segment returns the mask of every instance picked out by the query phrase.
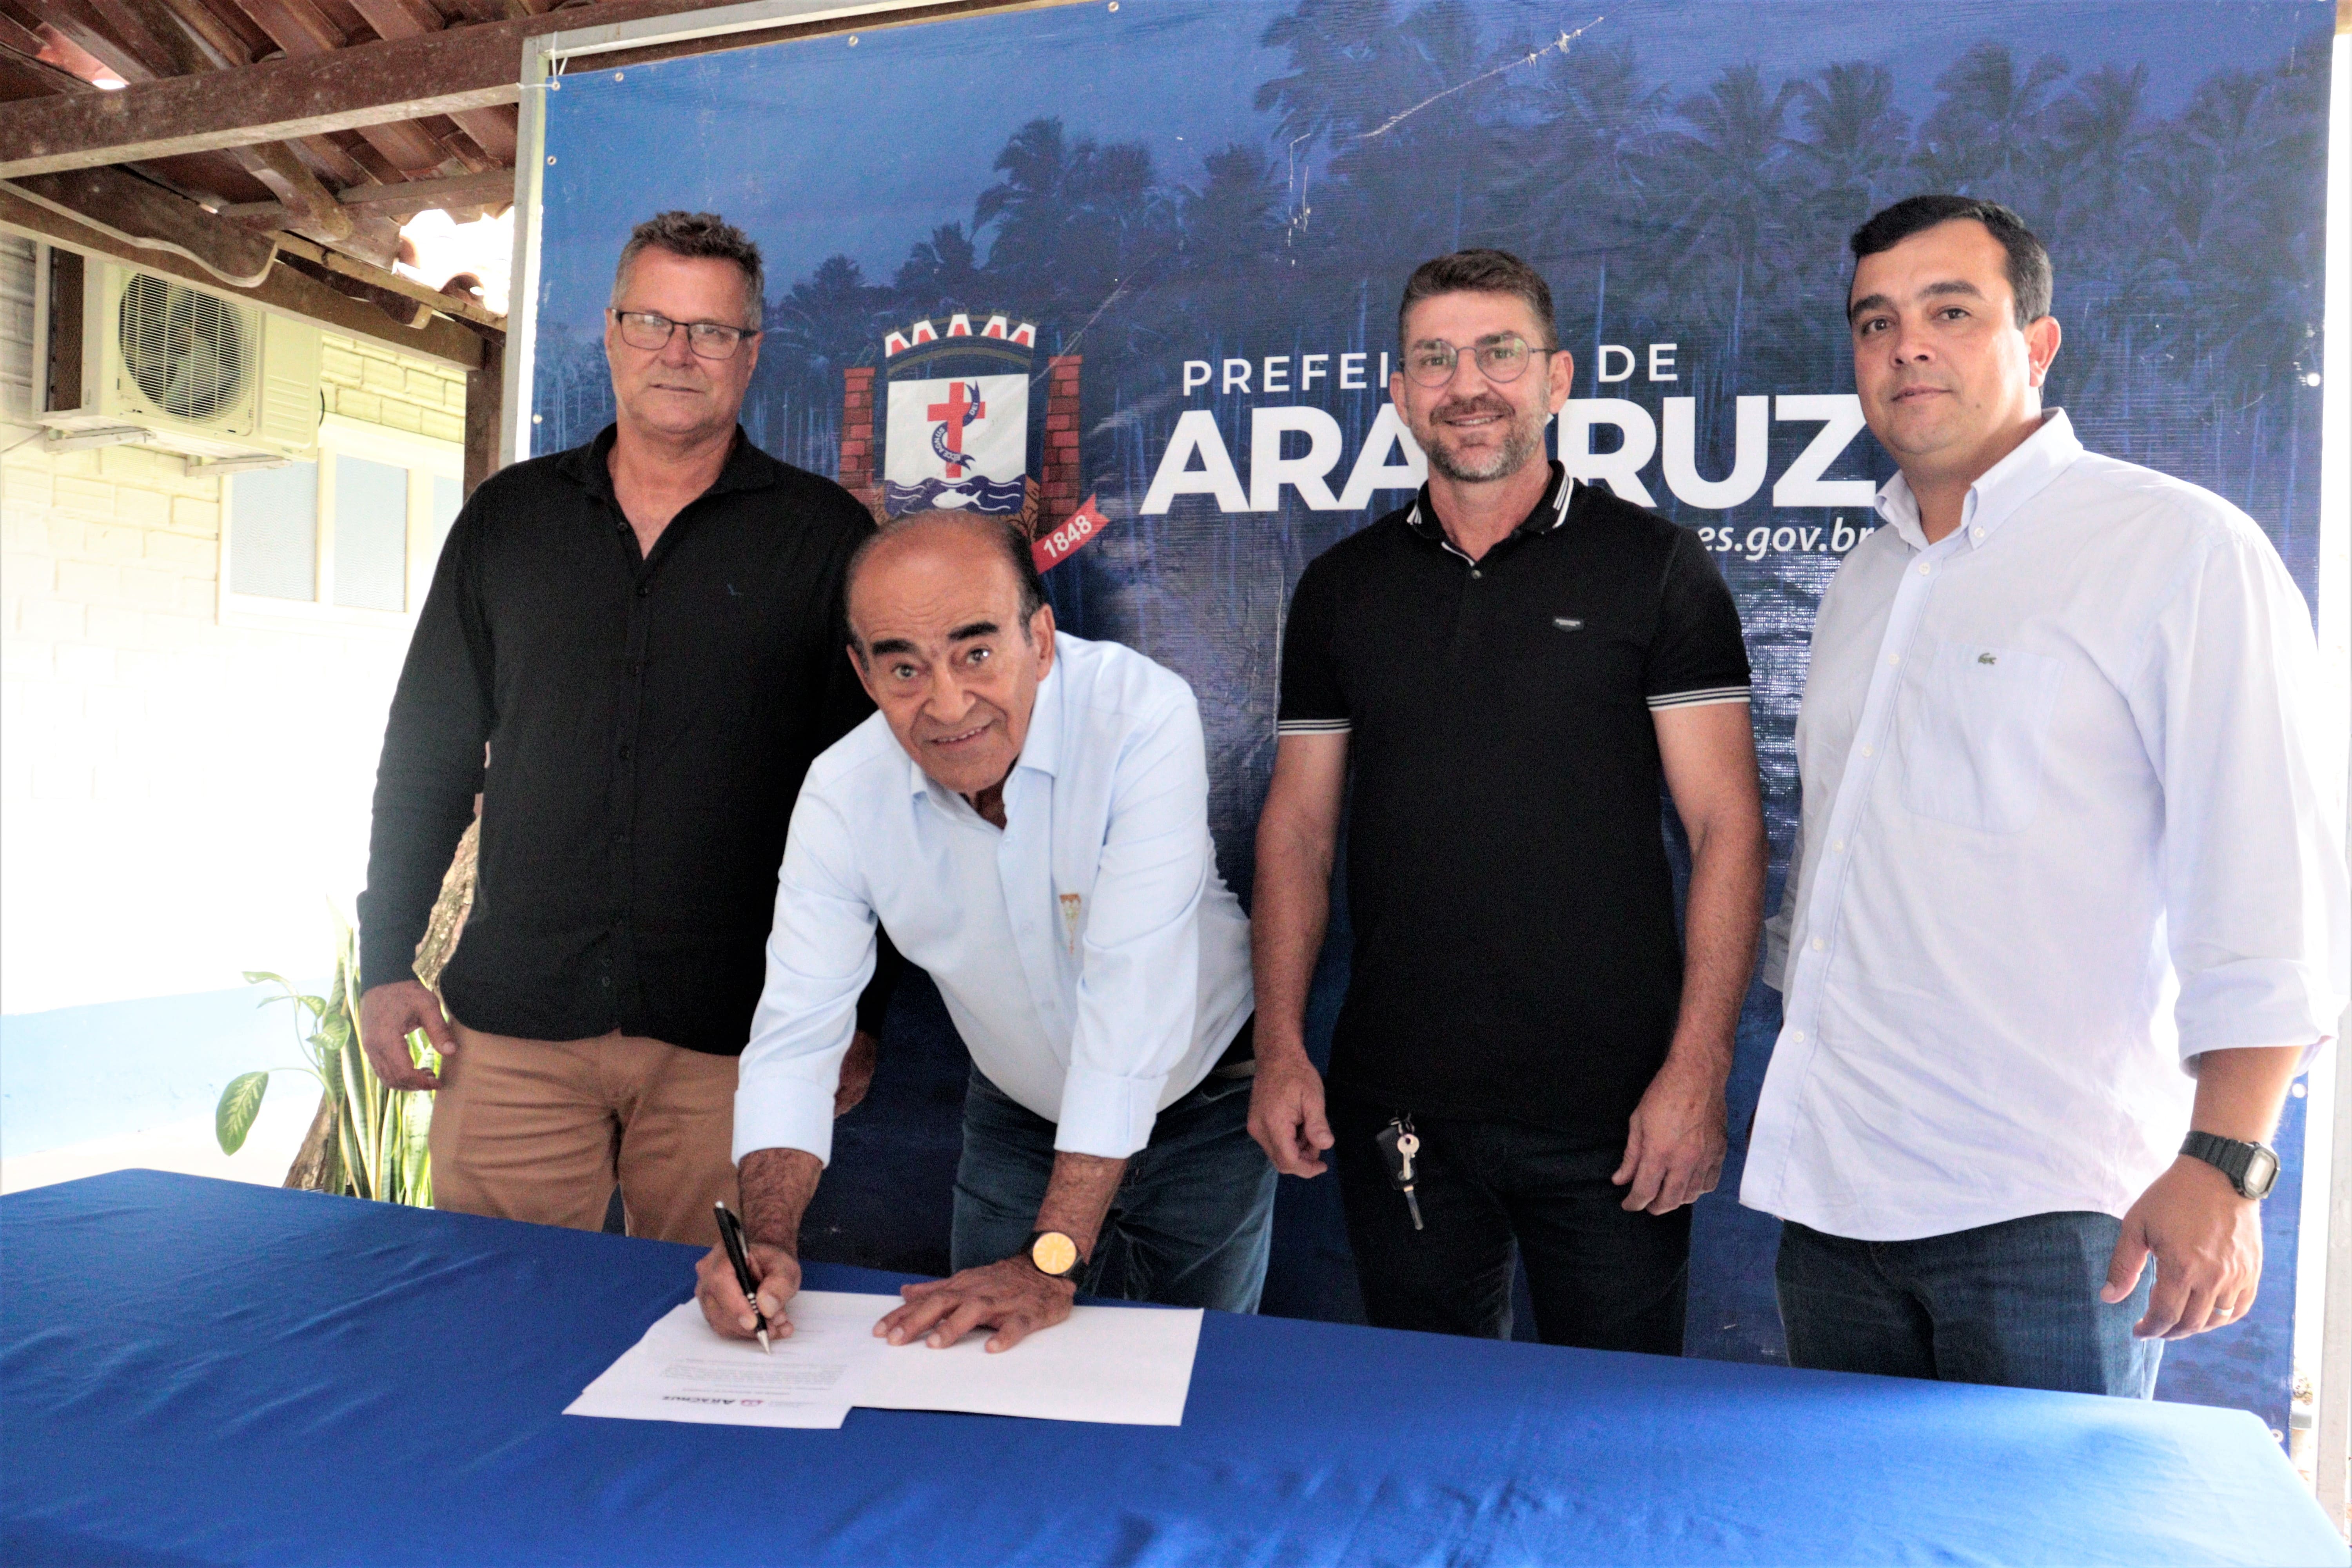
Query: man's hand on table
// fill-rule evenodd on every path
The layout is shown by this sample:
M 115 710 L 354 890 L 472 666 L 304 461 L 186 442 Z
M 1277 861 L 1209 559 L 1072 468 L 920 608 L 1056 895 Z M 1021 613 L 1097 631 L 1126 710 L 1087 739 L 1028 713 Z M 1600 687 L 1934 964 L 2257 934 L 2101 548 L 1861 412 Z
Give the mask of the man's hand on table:
M 422 1028 L 436 1050 L 446 1058 L 457 1050 L 454 1033 L 436 994 L 420 982 L 413 979 L 382 984 L 367 989 L 361 998 L 361 1041 L 377 1077 L 389 1088 L 397 1090 L 436 1090 L 441 1083 L 436 1074 L 415 1064 L 406 1038 L 410 1033 Z
M 2100 1300 L 2111 1304 L 2124 1300 L 2137 1289 L 2141 1273 L 2152 1259 L 2158 1271 L 2147 1312 L 2133 1329 L 2137 1338 L 2178 1340 L 2225 1326 L 2242 1318 L 2255 1301 L 2262 1270 L 2263 1239 L 2261 1204 L 2240 1195 L 2224 1174 L 2206 1163 L 2182 1155 L 2152 1184 L 2126 1213 Z
M 758 1323 L 747 1303 L 724 1246 L 714 1246 L 697 1266 L 696 1298 L 712 1329 L 727 1338 L 754 1339 Z M 786 1305 L 801 1286 L 801 1269 L 795 1257 L 784 1247 L 755 1242 L 746 1243 L 747 1260 L 758 1284 L 757 1298 L 761 1312 L 766 1317 L 772 1339 L 790 1336 L 793 1328 L 786 1313 Z
M 943 1280 L 901 1287 L 906 1304 L 881 1319 L 874 1330 L 898 1346 L 926 1337 L 933 1348 L 951 1347 L 975 1328 L 995 1328 L 984 1349 L 992 1353 L 1010 1349 L 1030 1334 L 1065 1321 L 1070 1314 L 1076 1292 L 1075 1284 L 1042 1274 L 1024 1254 L 984 1267 L 967 1269 Z

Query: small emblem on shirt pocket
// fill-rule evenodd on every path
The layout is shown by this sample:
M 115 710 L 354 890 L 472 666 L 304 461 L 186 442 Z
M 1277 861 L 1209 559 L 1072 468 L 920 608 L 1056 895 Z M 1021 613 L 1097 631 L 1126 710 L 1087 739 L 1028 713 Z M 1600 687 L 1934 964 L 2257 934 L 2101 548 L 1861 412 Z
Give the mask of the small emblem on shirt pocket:
M 1559 629 L 1570 632 L 1581 630 L 1585 624 L 1582 618 L 1568 616 L 1554 616 L 1551 623 Z
M 1059 899 L 1065 928 L 1067 951 L 1074 957 L 1077 955 L 1083 899 L 1079 893 L 1063 893 Z
M 1903 805 L 1920 816 L 1996 835 L 2018 832 L 2031 824 L 2039 812 L 2049 731 L 2063 670 L 2059 659 L 2040 654 L 1944 642 L 1937 646 L 1897 710 Z

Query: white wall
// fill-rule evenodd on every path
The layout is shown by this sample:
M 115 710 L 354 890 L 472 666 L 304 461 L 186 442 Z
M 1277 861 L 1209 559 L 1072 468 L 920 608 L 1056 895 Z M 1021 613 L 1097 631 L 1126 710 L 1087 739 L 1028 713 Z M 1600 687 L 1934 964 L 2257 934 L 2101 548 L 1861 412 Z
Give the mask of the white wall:
M 20 424 L 1 426 L 0 488 L 0 1014 L 235 987 L 247 968 L 317 978 L 331 966 L 334 909 L 348 916 L 363 877 L 370 794 L 387 707 L 412 617 L 287 620 L 220 610 L 224 479 L 186 478 L 178 457 L 127 446 L 49 456 Z M 373 412 L 387 428 L 451 436 L 463 409 L 460 373 L 346 340 L 329 339 L 336 374 L 370 390 L 343 398 L 342 417 Z M 29 379 L 29 244 L 0 234 L 0 397 L 21 397 Z

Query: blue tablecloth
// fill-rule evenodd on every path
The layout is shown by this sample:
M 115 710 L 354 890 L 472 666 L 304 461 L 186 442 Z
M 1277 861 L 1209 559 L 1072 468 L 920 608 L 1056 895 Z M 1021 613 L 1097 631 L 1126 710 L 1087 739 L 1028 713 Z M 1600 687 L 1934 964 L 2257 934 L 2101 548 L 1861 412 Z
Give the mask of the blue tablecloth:
M 2255 1417 L 2241 1412 L 1438 1338 L 1312 1322 L 1208 1314 L 1181 1428 L 1116 1427 L 858 1409 L 838 1432 L 765 1430 L 564 1417 L 562 1407 L 689 1288 L 689 1248 L 151 1173 L 125 1173 L 0 1198 L 0 1557 L 12 1563 L 1045 1564 L 1321 1564 L 2345 1563 L 2344 1548 Z M 887 1289 L 895 1278 L 819 1265 L 812 1286 Z

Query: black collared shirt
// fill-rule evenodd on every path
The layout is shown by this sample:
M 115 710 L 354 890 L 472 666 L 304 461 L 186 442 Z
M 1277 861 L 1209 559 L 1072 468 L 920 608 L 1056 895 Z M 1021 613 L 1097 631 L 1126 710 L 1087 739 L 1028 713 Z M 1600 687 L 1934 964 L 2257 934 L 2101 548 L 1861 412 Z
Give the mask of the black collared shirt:
M 1683 973 L 1672 882 L 1661 829 L 1662 770 L 1653 716 L 1659 709 L 1747 699 L 1749 677 L 1737 608 L 1696 535 L 1601 490 L 1571 483 L 1555 463 L 1551 487 L 1528 520 L 1474 564 L 1444 537 L 1427 496 L 1339 543 L 1310 563 L 1296 588 L 1285 637 L 1278 728 L 1286 734 L 1346 732 L 1351 776 L 1345 874 L 1353 946 L 1349 987 L 1335 1035 L 1329 1078 L 1334 1092 L 1439 1116 L 1527 1119 L 1614 1145 L 1672 1038 Z
M 450 1011 L 469 1028 L 530 1038 L 575 1040 L 617 1029 L 713 1054 L 740 1053 L 763 980 L 763 954 L 790 813 L 809 762 L 871 710 L 847 661 L 839 598 L 847 557 L 874 529 L 868 512 L 837 484 L 772 459 L 741 436 L 715 484 L 678 513 L 644 557 L 615 499 L 606 460 L 615 434 L 610 426 L 589 446 L 513 466 L 485 481 L 459 514 L 442 554 L 394 695 L 376 788 L 367 888 L 359 903 L 363 984 L 404 978 L 477 791 L 484 797 L 477 891 L 462 940 L 441 981 Z

